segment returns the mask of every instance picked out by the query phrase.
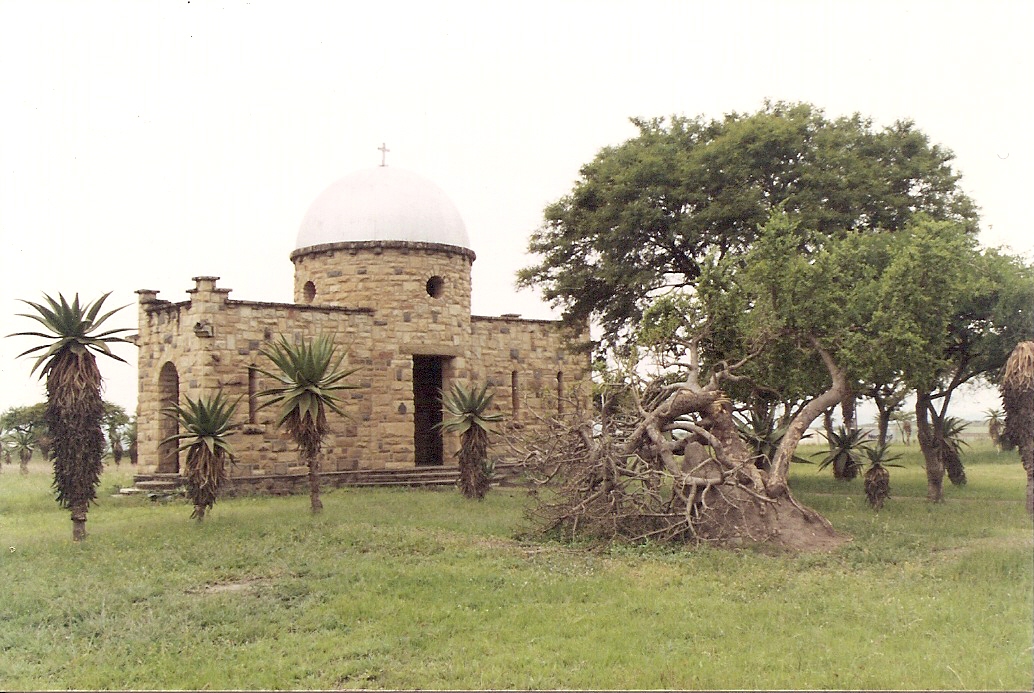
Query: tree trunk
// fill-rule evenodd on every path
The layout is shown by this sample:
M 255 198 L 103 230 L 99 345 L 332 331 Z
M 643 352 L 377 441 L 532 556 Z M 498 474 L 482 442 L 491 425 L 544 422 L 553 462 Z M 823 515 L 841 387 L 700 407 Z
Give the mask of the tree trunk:
M 202 523 L 204 519 L 206 509 L 204 505 L 200 504 L 201 505 L 195 505 L 194 508 L 193 516 L 197 521 L 198 523 Z
M 1028 514 L 1034 515 L 1034 441 L 1030 440 L 1020 441 L 1019 450 L 1022 464 L 1026 474 L 1027 483 L 1026 488 L 1026 509 Z
M 929 416 L 930 397 L 928 393 L 918 393 L 916 407 L 916 429 L 918 441 L 924 458 L 928 485 L 928 500 L 932 502 L 943 502 L 943 483 L 945 471 L 938 443 L 939 436 L 936 434 L 935 423 L 931 423 Z
M 847 391 L 841 399 L 841 409 L 845 428 L 850 431 L 857 428 L 856 401 L 856 397 L 853 391 Z
M 311 513 L 316 514 L 321 512 L 323 508 L 320 491 L 320 463 L 318 455 L 310 455 L 307 461 L 310 494 Z
M 785 491 L 791 461 L 803 436 L 812 422 L 838 402 L 844 400 L 849 388 L 845 372 L 834 362 L 832 358 L 816 341 L 812 344 L 817 350 L 829 373 L 832 381 L 830 388 L 804 406 L 793 419 L 789 425 L 780 443 L 773 461 L 769 483 L 769 491 L 776 497 Z
M 487 432 L 475 424 L 463 433 L 459 458 L 460 475 L 459 484 L 462 494 L 467 498 L 477 500 L 483 500 L 490 487 L 490 481 L 485 470 L 485 463 L 487 458 L 488 442 Z
M 878 442 L 882 445 L 886 445 L 889 428 L 891 410 L 880 407 L 878 414 L 878 419 L 877 423 L 878 427 Z
M 77 504 L 71 508 L 72 536 L 74 542 L 80 542 L 86 539 L 87 536 L 86 527 L 88 503 L 84 502 Z
M 833 425 L 833 408 L 829 407 L 823 413 L 823 425 L 826 436 L 827 446 L 828 448 L 832 449 L 833 445 L 833 434 L 834 430 Z

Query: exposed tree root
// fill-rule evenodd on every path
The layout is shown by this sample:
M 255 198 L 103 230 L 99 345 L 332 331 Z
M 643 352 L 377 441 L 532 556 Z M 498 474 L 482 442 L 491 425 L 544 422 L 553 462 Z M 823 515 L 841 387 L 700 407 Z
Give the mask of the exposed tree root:
M 611 412 L 603 422 L 552 419 L 550 433 L 532 440 L 523 432 L 507 437 L 512 453 L 524 462 L 530 475 L 540 487 L 537 503 L 528 514 L 543 533 L 564 538 L 586 538 L 604 541 L 702 543 L 733 547 L 759 543 L 794 551 L 832 549 L 845 541 L 822 516 L 796 502 L 782 477 L 775 477 L 755 464 L 756 455 L 738 435 L 728 402 L 720 390 L 686 384 L 669 388 L 653 398 L 633 397 L 637 405 L 619 415 Z

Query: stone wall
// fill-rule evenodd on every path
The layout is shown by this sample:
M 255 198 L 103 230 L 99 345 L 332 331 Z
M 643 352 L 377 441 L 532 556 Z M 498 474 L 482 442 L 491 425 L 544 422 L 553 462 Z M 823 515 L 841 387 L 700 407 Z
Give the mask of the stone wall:
M 549 417 L 588 411 L 591 396 L 590 385 L 591 364 L 588 351 L 579 348 L 588 342 L 587 330 L 580 334 L 564 327 L 558 321 L 528 320 L 513 316 L 492 317 L 474 316 L 471 323 L 474 347 L 473 361 L 477 364 L 478 376 L 493 388 L 495 411 L 531 430 L 544 428 Z
M 256 393 L 275 384 L 257 371 L 270 368 L 271 364 L 259 350 L 281 334 L 294 343 L 320 333 L 334 334 L 336 343 L 349 353 L 343 366 L 360 370 L 348 380 L 360 387 L 345 394 L 344 409 L 352 419 L 337 424 L 323 447 L 329 470 L 355 469 L 377 443 L 367 423 L 373 419 L 375 380 L 388 378 L 388 368 L 371 350 L 373 311 L 368 309 L 325 308 L 228 300 L 229 290 L 216 287 L 216 277 L 197 277 L 189 302 L 175 303 L 158 300 L 156 291 L 139 291 L 138 445 L 141 465 L 159 465 L 159 443 L 169 432 L 170 420 L 160 412 L 174 393 L 162 381 L 161 372 L 174 368 L 179 401 L 212 394 L 221 388 L 232 399 L 240 398 L 236 417 L 242 434 L 232 437 L 238 461 L 233 474 L 288 473 L 299 468 L 298 454 L 292 441 L 284 437 L 276 426 L 277 408 L 258 409 Z
M 470 317 L 470 266 L 474 253 L 465 249 L 426 243 L 339 243 L 296 251 L 292 256 L 296 269 L 295 304 L 230 300 L 230 290 L 217 286 L 217 277 L 197 277 L 186 302 L 161 301 L 156 290 L 139 290 L 138 442 L 141 464 L 169 472 L 177 460 L 161 455 L 158 443 L 176 430 L 160 410 L 170 402 L 213 394 L 220 389 L 240 402 L 237 415 L 240 433 L 231 439 L 239 461 L 230 473 L 237 478 L 300 474 L 304 470 L 293 442 L 276 427 L 277 407 L 258 409 L 255 394 L 275 384 L 258 370 L 273 366 L 259 351 L 281 334 L 294 343 L 327 332 L 348 355 L 344 365 L 359 370 L 346 381 L 358 387 L 342 394 L 347 420 L 330 413 L 331 434 L 327 437 L 322 457 L 323 470 L 329 473 L 361 469 L 397 469 L 414 467 L 414 356 L 436 356 L 442 363 L 442 388 L 448 392 L 454 382 L 489 382 L 494 389 L 496 410 L 529 426 L 558 412 L 561 406 L 589 407 L 589 356 L 574 346 L 588 335 L 567 333 L 557 321 L 523 320 L 515 316 Z M 444 464 L 453 464 L 460 438 L 448 433 L 444 438 Z

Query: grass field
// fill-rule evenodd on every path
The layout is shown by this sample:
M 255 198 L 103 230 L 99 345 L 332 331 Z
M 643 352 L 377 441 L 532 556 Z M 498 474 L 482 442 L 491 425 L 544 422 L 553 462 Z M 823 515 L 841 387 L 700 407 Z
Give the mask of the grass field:
M 799 499 L 823 513 L 854 540 L 831 554 L 769 555 L 762 551 L 672 550 L 654 546 L 594 550 L 516 539 L 523 526 L 524 491 L 496 489 L 483 504 L 465 501 L 456 491 L 338 490 L 325 493 L 325 513 L 310 517 L 307 496 L 220 500 L 202 526 L 192 522 L 187 502 L 153 503 L 143 498 L 111 498 L 115 488 L 129 483 L 129 467 L 106 471 L 83 545 L 71 543 L 69 517 L 52 500 L 48 467 L 35 461 L 28 477 L 5 465 L 0 484 L 0 689 L 395 688 L 757 688 L 1030 689 L 1034 595 L 1031 523 L 1023 511 L 1023 473 L 1016 457 L 976 448 L 967 459 L 968 486 L 946 488 L 947 503 L 927 504 L 924 477 L 913 447 L 902 469 L 892 469 L 893 498 L 879 515 L 866 507 L 860 481 L 840 483 L 804 464 L 796 468 L 792 483 Z

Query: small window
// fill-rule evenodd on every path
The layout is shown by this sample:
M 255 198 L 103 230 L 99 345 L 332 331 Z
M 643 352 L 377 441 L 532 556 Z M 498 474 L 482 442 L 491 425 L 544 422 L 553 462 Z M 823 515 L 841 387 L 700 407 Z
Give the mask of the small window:
M 252 365 L 247 368 L 248 376 L 248 424 L 254 424 L 257 422 L 258 398 L 258 369 Z
M 304 299 L 306 303 L 312 303 L 316 295 L 316 287 L 312 281 L 307 281 L 303 288 L 303 293 Z
M 519 381 L 518 371 L 511 371 L 511 396 L 512 418 L 515 422 L 520 420 L 520 404 Z
M 564 413 L 564 380 L 562 371 L 558 371 L 556 376 L 557 382 L 557 410 L 558 416 L 562 416 Z
M 444 289 L 444 279 L 440 276 L 436 275 L 427 280 L 426 286 L 426 290 L 429 296 L 436 298 L 441 297 Z

